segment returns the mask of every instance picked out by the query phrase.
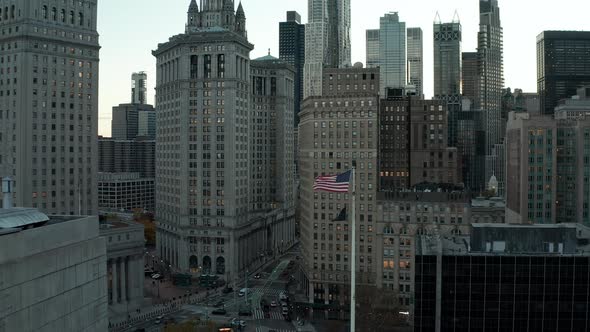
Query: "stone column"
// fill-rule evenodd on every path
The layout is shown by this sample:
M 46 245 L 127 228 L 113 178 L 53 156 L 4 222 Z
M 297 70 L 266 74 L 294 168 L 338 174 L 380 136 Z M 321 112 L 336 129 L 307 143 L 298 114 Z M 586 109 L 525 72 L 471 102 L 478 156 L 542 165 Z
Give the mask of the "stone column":
M 121 259 L 121 272 L 120 276 L 121 280 L 121 303 L 126 303 L 127 301 L 127 287 L 128 267 L 128 257 L 125 257 Z
M 138 283 L 138 298 L 139 304 L 140 306 L 143 301 L 144 295 L 144 275 L 143 266 L 140 264 L 138 264 L 138 269 L 137 274 L 135 277 Z
M 117 272 L 118 264 L 118 258 L 114 258 L 111 263 L 112 267 L 112 293 L 113 299 L 112 303 L 115 304 L 119 303 L 118 298 L 118 270 Z

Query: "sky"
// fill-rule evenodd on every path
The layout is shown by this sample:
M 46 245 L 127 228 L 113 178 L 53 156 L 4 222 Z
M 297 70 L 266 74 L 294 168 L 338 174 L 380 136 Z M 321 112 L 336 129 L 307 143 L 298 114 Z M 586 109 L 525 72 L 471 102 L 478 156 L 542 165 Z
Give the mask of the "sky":
M 111 111 L 113 106 L 131 101 L 131 73 L 144 70 L 148 75 L 148 103 L 154 104 L 155 60 L 151 53 L 161 43 L 168 41 L 169 37 L 184 32 L 187 11 L 190 0 L 106 0 L 98 2 L 98 31 L 100 36 L 99 111 L 99 135 L 111 136 Z M 544 30 L 590 30 L 590 0 L 562 0 L 556 3 L 543 0 L 499 0 L 501 18 L 504 34 L 504 74 L 506 87 L 521 88 L 527 92 L 536 92 L 536 36 Z M 365 62 L 365 30 L 379 28 L 379 17 L 388 12 L 399 12 L 400 20 L 406 22 L 406 27 L 421 27 L 424 33 L 424 77 L 426 98 L 432 97 L 433 85 L 432 26 L 437 10 L 443 22 L 451 22 L 456 9 L 461 21 L 463 34 L 462 51 L 476 51 L 479 17 L 478 0 L 351 0 L 352 25 L 351 30 L 352 62 Z M 247 20 L 248 40 L 256 46 L 251 55 L 251 59 L 268 54 L 268 48 L 273 56 L 278 56 L 278 44 L 279 22 L 286 20 L 286 11 L 295 10 L 301 14 L 303 23 L 307 22 L 307 0 L 242 0 Z

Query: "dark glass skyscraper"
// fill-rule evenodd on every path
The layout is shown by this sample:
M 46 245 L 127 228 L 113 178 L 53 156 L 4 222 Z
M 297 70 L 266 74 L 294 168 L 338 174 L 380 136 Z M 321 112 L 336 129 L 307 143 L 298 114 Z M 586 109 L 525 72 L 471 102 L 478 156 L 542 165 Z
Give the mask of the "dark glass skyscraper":
M 294 110 L 295 116 L 295 126 L 299 124 L 298 115 L 300 108 L 300 104 L 303 98 L 303 69 L 305 61 L 305 25 L 301 23 L 301 16 L 295 11 L 287 11 L 287 21 L 279 23 L 279 58 L 284 61 L 294 66 L 296 71 L 295 78 Z
M 576 89 L 585 85 L 590 85 L 590 31 L 544 31 L 537 38 L 537 72 L 538 92 L 540 96 L 542 114 L 554 114 L 554 109 L 557 105 L 559 100 L 569 98 L 576 94 Z
M 461 44 L 462 38 L 461 25 L 458 18 L 450 23 L 434 23 L 433 29 L 434 33 L 433 37 L 434 61 L 434 94 L 436 99 L 444 100 L 447 104 L 448 114 L 448 134 L 449 146 L 457 147 L 457 128 L 458 114 L 462 108 L 461 81 Z
M 471 103 L 474 104 L 476 100 L 477 93 L 478 87 L 478 56 L 477 52 L 462 52 L 462 91 L 463 97 L 470 99 Z

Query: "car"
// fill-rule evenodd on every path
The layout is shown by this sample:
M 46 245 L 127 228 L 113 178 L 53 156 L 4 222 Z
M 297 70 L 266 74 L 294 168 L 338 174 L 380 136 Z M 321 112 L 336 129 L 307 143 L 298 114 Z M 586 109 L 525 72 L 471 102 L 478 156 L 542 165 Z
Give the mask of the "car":
M 270 306 L 273 307 L 277 307 L 277 302 L 275 301 L 271 301 Z
M 231 287 L 227 287 L 223 289 L 223 293 L 226 294 L 233 292 L 233 288 Z
M 260 273 L 256 273 L 254 276 L 254 279 L 260 279 L 261 277 Z
M 282 314 L 284 315 L 288 315 L 289 313 L 289 311 L 287 307 L 283 307 L 282 310 Z
M 163 316 L 158 316 L 157 318 L 156 316 L 155 324 L 160 324 L 162 322 Z
M 244 288 L 242 289 L 241 289 L 238 295 L 241 297 L 245 296 L 248 291 L 248 288 Z
M 226 315 L 227 311 L 226 310 L 221 308 L 222 309 L 216 309 L 212 311 L 212 315 Z
M 163 278 L 164 277 L 160 274 L 156 273 L 152 275 L 151 274 L 151 278 L 155 280 L 158 280 Z
M 238 320 L 237 318 L 233 318 L 230 322 L 232 326 L 246 327 L 246 322 L 243 320 Z
M 239 316 L 252 316 L 252 312 L 248 309 L 242 309 L 244 310 L 240 310 L 238 313 Z

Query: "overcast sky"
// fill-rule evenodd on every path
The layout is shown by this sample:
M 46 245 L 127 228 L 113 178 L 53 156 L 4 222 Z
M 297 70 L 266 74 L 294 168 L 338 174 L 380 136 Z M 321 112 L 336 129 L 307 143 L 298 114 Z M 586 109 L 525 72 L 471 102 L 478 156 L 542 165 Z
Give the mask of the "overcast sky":
M 170 36 L 184 32 L 187 11 L 190 0 L 105 0 L 98 3 L 98 19 L 101 49 L 100 56 L 99 135 L 110 136 L 111 106 L 130 102 L 130 78 L 133 71 L 146 71 L 148 75 L 148 103 L 154 104 L 155 60 L 151 53 L 159 43 L 167 41 Z M 523 89 L 528 92 L 536 92 L 536 37 L 542 30 L 590 30 L 590 0 L 562 0 L 558 2 L 535 0 L 499 0 L 502 24 L 504 31 L 504 71 L 506 86 Z M 462 51 L 475 51 L 479 17 L 477 0 L 352 0 L 352 62 L 365 62 L 365 29 L 378 28 L 380 16 L 387 12 L 397 11 L 407 27 L 421 27 L 424 32 L 424 76 L 426 97 L 431 96 L 433 88 L 432 75 L 432 24 L 437 10 L 443 22 L 450 22 L 456 9 L 462 24 L 463 38 Z M 278 57 L 278 26 L 280 21 L 284 21 L 287 10 L 297 10 L 301 15 L 304 24 L 307 20 L 307 0 L 243 0 L 249 40 L 256 46 L 250 57 L 254 58 L 267 54 L 269 47 L 272 54 Z

